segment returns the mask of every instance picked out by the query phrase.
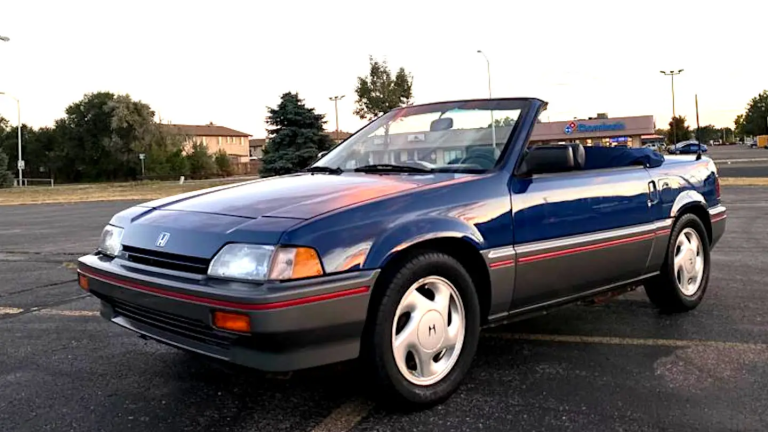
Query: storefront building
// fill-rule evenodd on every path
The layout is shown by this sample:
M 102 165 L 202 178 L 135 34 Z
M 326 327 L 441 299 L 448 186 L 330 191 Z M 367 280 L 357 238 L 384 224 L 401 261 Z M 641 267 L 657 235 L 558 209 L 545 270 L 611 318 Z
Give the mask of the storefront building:
M 543 123 L 536 124 L 531 139 L 532 144 L 579 143 L 586 146 L 609 146 L 624 145 L 630 147 L 642 147 L 641 137 L 654 134 L 655 124 L 653 116 L 638 116 L 609 118 L 603 114 L 593 119 Z

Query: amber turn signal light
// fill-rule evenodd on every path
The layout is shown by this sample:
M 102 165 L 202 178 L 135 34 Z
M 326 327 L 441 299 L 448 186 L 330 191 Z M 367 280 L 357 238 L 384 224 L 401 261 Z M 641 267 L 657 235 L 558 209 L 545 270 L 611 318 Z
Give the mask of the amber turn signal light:
M 292 274 L 292 278 L 295 279 L 322 275 L 323 272 L 317 252 L 313 249 L 309 248 L 297 248 L 295 258 Z
M 89 278 L 83 274 L 79 274 L 78 277 L 79 286 L 85 291 L 89 291 Z
M 250 332 L 250 319 L 248 315 L 238 313 L 218 311 L 213 311 L 213 322 L 215 327 L 224 330 L 239 332 Z

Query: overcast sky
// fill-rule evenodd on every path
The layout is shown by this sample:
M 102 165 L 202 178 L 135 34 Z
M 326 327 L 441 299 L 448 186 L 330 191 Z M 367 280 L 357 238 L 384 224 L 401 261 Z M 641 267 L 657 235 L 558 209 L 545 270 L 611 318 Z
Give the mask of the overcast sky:
M 283 91 L 298 91 L 308 105 L 327 115 L 327 129 L 335 130 L 332 95 L 347 95 L 339 104 L 341 130 L 355 130 L 364 123 L 352 115 L 356 77 L 367 72 L 368 54 L 387 59 L 394 70 L 402 65 L 413 74 L 415 103 L 487 96 L 486 62 L 476 51 L 482 48 L 491 61 L 494 96 L 536 96 L 551 103 L 542 120 L 563 120 L 606 112 L 611 116 L 654 114 L 658 127 L 665 126 L 671 115 L 670 78 L 660 75 L 659 70 L 686 69 L 675 81 L 677 111 L 695 125 L 694 94 L 698 93 L 701 123 L 729 127 L 751 98 L 768 87 L 768 35 L 759 36 L 768 12 L 767 1 L 532 1 L 289 1 L 285 0 L 231 1 L 61 1 L 5 0 L 0 7 L 0 35 L 10 37 L 10 42 L 0 42 L 0 89 L 21 99 L 23 121 L 36 127 L 49 125 L 85 93 L 105 90 L 128 94 L 151 105 L 164 121 L 189 124 L 216 123 L 263 138 L 266 106 L 276 106 Z M 15 104 L 0 96 L 0 114 L 15 121 Z

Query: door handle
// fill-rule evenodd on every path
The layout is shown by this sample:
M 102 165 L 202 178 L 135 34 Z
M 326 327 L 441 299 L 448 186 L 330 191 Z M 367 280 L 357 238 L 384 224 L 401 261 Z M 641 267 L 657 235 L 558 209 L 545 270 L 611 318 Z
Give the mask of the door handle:
M 659 202 L 660 198 L 658 189 L 655 181 L 650 181 L 648 184 L 648 198 L 647 203 L 649 208 L 650 207 Z

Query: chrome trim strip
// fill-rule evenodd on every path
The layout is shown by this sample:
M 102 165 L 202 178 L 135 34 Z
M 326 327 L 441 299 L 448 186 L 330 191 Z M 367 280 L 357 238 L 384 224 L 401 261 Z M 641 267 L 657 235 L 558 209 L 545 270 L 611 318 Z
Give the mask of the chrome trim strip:
M 528 243 L 516 248 L 517 253 L 522 254 L 543 250 L 567 247 L 584 243 L 588 243 L 636 234 L 640 234 L 654 231 L 672 224 L 665 219 L 664 221 L 640 225 L 629 228 L 624 228 L 563 238 L 559 239 Z
M 656 221 L 654 224 L 656 228 L 656 229 L 667 228 L 673 225 L 674 221 L 673 217 L 668 219 L 665 219 L 660 221 Z
M 514 247 L 504 247 L 497 249 L 492 249 L 488 254 L 488 258 L 497 258 L 516 255 L 516 251 Z

